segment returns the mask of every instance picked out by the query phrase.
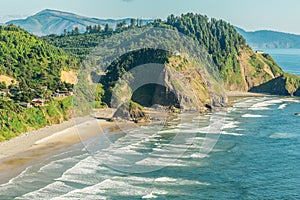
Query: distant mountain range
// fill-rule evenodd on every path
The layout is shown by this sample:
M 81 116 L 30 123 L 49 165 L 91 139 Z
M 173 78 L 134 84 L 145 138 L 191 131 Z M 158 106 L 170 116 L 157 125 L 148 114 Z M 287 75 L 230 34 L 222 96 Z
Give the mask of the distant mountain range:
M 91 18 L 77 15 L 72 13 L 59 11 L 55 10 L 46 9 L 32 16 L 30 16 L 25 19 L 12 20 L 5 23 L 6 25 L 13 24 L 21 27 L 29 32 L 39 36 L 53 34 L 62 34 L 65 30 L 70 31 L 77 27 L 78 27 L 80 32 L 84 32 L 86 30 L 86 26 L 92 25 L 99 25 L 103 27 L 107 24 L 112 28 L 116 28 L 116 24 L 124 21 L 128 24 L 130 24 L 130 18 L 120 19 L 103 19 Z M 143 23 L 146 23 L 153 20 L 143 20 Z
M 86 26 L 92 25 L 99 25 L 103 27 L 107 24 L 112 28 L 116 28 L 116 24 L 124 21 L 128 24 L 130 24 L 130 18 L 120 19 L 103 19 L 91 18 L 78 15 L 72 13 L 54 10 L 46 9 L 32 16 L 30 16 L 25 19 L 11 20 L 5 23 L 6 25 L 13 24 L 21 27 L 29 32 L 39 36 L 47 35 L 52 34 L 57 34 L 59 35 L 63 33 L 65 29 L 68 31 L 74 30 L 73 29 L 78 26 L 80 32 L 84 32 L 86 30 Z M 300 48 L 300 35 L 291 34 L 280 32 L 266 30 L 262 30 L 253 32 L 248 32 L 236 26 L 236 30 L 246 39 L 248 44 L 253 48 Z M 154 20 L 148 19 L 143 19 L 143 24 L 148 22 L 152 22 Z
M 248 32 L 240 28 L 236 27 L 236 29 L 246 40 L 249 45 L 253 48 L 300 48 L 300 35 L 286 33 L 273 31 L 266 30 L 262 30 L 253 32 Z

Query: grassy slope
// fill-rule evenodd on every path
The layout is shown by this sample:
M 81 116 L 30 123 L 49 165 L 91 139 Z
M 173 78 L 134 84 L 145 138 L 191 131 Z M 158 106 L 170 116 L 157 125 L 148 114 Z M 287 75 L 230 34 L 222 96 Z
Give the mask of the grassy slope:
M 241 50 L 239 55 L 238 58 L 241 70 L 241 76 L 243 79 L 243 85 L 238 89 L 247 91 L 253 87 L 257 86 L 277 77 L 282 75 L 283 73 L 282 69 L 281 69 L 269 55 L 257 54 L 255 54 L 250 48 L 246 48 L 242 50 Z
M 30 131 L 47 126 L 48 125 L 57 124 L 69 119 L 71 116 L 72 98 L 70 97 L 59 101 L 54 101 L 48 102 L 45 107 L 27 108 L 23 108 L 16 104 L 14 104 L 10 101 L 6 100 L 0 100 L 0 141 L 8 140 L 14 137 L 19 135 L 20 133 Z

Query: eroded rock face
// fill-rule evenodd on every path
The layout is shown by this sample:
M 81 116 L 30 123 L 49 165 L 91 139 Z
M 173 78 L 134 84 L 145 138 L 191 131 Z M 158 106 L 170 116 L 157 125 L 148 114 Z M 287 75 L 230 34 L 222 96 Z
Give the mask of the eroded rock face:
M 178 57 L 174 58 L 170 58 L 170 60 L 166 65 L 148 64 L 140 68 L 134 69 L 129 72 L 129 75 L 124 76 L 126 80 L 119 81 L 116 85 L 113 91 L 113 98 L 112 105 L 116 105 L 115 108 L 119 108 L 114 117 L 135 121 L 146 118 L 146 116 L 142 108 L 143 107 L 135 106 L 126 109 L 124 102 L 134 101 L 145 107 L 151 107 L 154 105 L 158 105 L 177 108 L 184 111 L 211 112 L 214 107 L 225 107 L 227 103 L 227 99 L 221 85 L 215 80 L 207 78 L 202 78 L 205 72 L 199 71 L 199 66 L 195 66 L 182 58 Z M 131 77 L 127 79 L 126 77 Z
M 133 93 L 132 98 L 133 101 L 136 102 L 145 107 L 152 107 L 153 105 L 168 106 L 174 106 L 179 108 L 180 105 L 176 96 L 174 93 L 164 86 L 163 86 L 156 84 L 148 84 L 146 85 L 141 87 Z
M 290 96 L 300 96 L 300 86 L 299 88 L 300 82 L 300 78 L 293 75 L 292 76 L 288 74 L 285 74 L 281 76 L 271 80 L 265 83 L 255 87 L 251 88 L 250 91 L 251 92 L 263 93 L 275 95 Z

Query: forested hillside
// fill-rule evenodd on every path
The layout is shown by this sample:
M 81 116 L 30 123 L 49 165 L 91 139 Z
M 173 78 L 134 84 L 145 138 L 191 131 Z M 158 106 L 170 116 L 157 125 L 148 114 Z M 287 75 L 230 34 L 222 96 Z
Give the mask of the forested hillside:
M 14 26 L 10 26 L 4 27 L 0 26 L 0 73 L 4 74 L 17 80 L 22 90 L 35 89 L 46 87 L 53 92 L 63 86 L 60 77 L 61 70 L 69 70 L 78 67 L 78 61 L 67 54 L 64 51 L 49 44 L 21 29 Z
M 131 19 L 129 24 L 122 22 L 118 23 L 115 29 L 107 25 L 103 28 L 99 25 L 86 27 L 86 33 L 80 33 L 77 28 L 61 35 L 51 35 L 40 38 L 32 35 L 18 27 L 11 25 L 4 27 L 0 25 L 0 85 L 1 89 L 0 110 L 0 125 L 1 129 L 0 140 L 8 139 L 20 133 L 55 123 L 58 123 L 71 117 L 72 97 L 66 97 L 65 94 L 71 94 L 74 85 L 61 81 L 68 79 L 75 83 L 76 78 L 67 76 L 69 70 L 73 77 L 81 63 L 101 41 L 128 30 L 139 32 L 144 27 L 154 27 L 171 29 L 182 33 L 194 39 L 199 46 L 207 51 L 207 56 L 216 64 L 227 91 L 248 91 L 255 87 L 255 91 L 268 93 L 269 83 L 273 80 L 282 80 L 282 86 L 274 92 L 281 94 L 299 94 L 299 78 L 285 74 L 270 55 L 255 53 L 246 43 L 245 39 L 239 35 L 233 26 L 222 20 L 211 19 L 202 15 L 189 13 L 179 16 L 170 15 L 165 22 L 158 19 L 144 25 L 137 20 Z M 172 52 L 159 51 L 149 48 L 127 53 L 120 58 L 111 63 L 96 89 L 98 93 L 94 95 L 97 105 L 110 104 L 111 91 L 118 79 L 127 71 L 138 65 L 150 63 L 159 63 L 164 64 L 183 74 L 190 82 L 186 83 L 182 81 L 168 82 L 167 90 L 178 90 L 176 101 L 164 101 L 160 98 L 153 99 L 155 103 L 175 106 L 184 102 L 190 102 L 189 93 L 186 89 L 195 94 L 200 102 L 196 105 L 208 110 L 215 105 L 210 105 L 210 93 L 204 79 L 195 68 L 201 63 L 192 63 L 183 55 Z M 148 99 L 141 100 L 141 97 L 152 96 L 158 91 L 163 92 L 162 88 L 147 86 L 134 95 L 133 99 L 141 104 L 150 105 Z M 172 46 L 174 42 L 165 40 L 165 46 Z M 150 41 L 138 39 L 138 43 L 145 44 Z M 34 99 L 40 99 L 37 105 L 32 106 Z M 165 93 L 170 98 L 174 93 Z M 93 79 L 99 75 L 92 74 Z M 54 98 L 61 95 L 65 98 Z M 225 106 L 220 100 L 219 105 Z M 138 47 L 133 42 L 132 47 Z M 288 92 L 280 93 L 283 89 Z M 127 40 L 131 37 L 126 34 Z M 156 30 L 157 35 L 162 34 Z M 146 92 L 151 91 L 151 96 Z M 154 37 L 150 33 L 149 38 Z M 262 84 L 263 88 L 259 89 Z
M 70 100 L 63 99 L 59 100 L 54 100 L 52 95 L 58 91 L 65 90 L 72 90 L 72 85 L 67 83 L 62 82 L 60 78 L 62 70 L 75 70 L 79 65 L 78 61 L 67 54 L 62 50 L 47 43 L 37 37 L 32 35 L 18 27 L 10 25 L 11 26 L 0 26 L 0 72 L 1 78 L 0 91 L 1 95 L 0 100 L 0 140 L 7 139 L 22 132 L 45 126 L 54 123 L 58 123 L 70 117 L 69 109 L 71 108 Z M 36 104 L 46 105 L 42 107 L 38 106 L 33 107 L 34 99 Z
M 157 27 L 173 29 L 177 30 L 182 33 L 187 35 L 199 42 L 199 46 L 204 47 L 212 57 L 218 68 L 228 90 L 237 90 L 246 91 L 253 87 L 261 84 L 281 75 L 283 73 L 281 69 L 270 56 L 264 55 L 259 55 L 253 52 L 251 48 L 247 45 L 245 39 L 234 29 L 236 28 L 223 20 L 209 19 L 208 17 L 197 14 L 190 13 L 179 16 L 170 15 L 166 21 L 158 19 L 153 22 L 146 25 L 148 27 Z M 89 29 L 85 34 L 73 34 L 57 36 L 53 35 L 42 38 L 48 42 L 63 49 L 68 52 L 76 55 L 83 59 L 88 55 L 91 50 L 101 41 L 106 38 L 117 33 L 125 31 L 129 29 L 142 27 L 135 23 L 127 25 L 122 23 L 117 25 L 117 29 L 113 30 L 108 27 L 104 30 L 95 28 Z

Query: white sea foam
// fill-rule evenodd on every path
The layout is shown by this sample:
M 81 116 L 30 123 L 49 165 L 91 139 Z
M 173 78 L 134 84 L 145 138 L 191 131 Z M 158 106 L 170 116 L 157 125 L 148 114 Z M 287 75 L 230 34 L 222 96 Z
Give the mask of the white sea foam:
M 281 110 L 282 110 L 288 105 L 285 103 L 283 104 L 282 104 L 277 108 Z
M 120 174 L 120 173 L 110 170 L 110 169 L 103 166 L 99 166 L 100 161 L 91 156 L 90 156 L 86 158 L 85 158 L 69 169 L 65 171 L 61 177 L 56 179 L 58 181 L 65 181 L 83 184 L 95 184 L 99 182 L 99 180 L 102 180 L 111 176 L 114 175 Z M 100 174 L 97 172 L 101 171 L 102 173 Z
M 3 189 L 8 186 L 11 185 L 15 185 L 13 184 L 19 180 L 19 179 L 23 177 L 27 174 L 31 167 L 27 167 L 26 169 L 22 171 L 19 175 L 9 180 L 8 182 L 1 185 L 0 186 L 0 194 L 2 190 Z
M 151 188 L 145 188 L 131 185 L 126 179 L 126 178 L 112 177 L 108 179 L 105 180 L 100 183 L 90 186 L 86 187 L 82 189 L 77 189 L 72 191 L 68 193 L 53 199 L 53 200 L 70 199 L 106 199 L 106 196 L 109 196 L 113 194 L 115 197 L 116 195 L 123 196 L 141 196 L 141 197 L 147 194 L 151 193 Z
M 145 195 L 141 198 L 144 199 L 151 199 L 159 197 L 157 196 L 152 193 Z
M 248 108 L 252 105 L 260 101 L 262 101 L 262 98 L 254 98 L 256 99 L 252 99 L 244 100 L 234 103 L 233 108 L 240 108 L 238 109 L 244 108 Z M 263 99 L 265 99 L 264 97 Z
M 159 134 L 164 133 L 178 133 L 182 130 L 178 129 L 171 129 L 167 130 L 163 130 L 158 132 Z
M 210 156 L 206 154 L 197 153 L 194 153 L 193 155 L 192 153 L 190 157 L 195 158 L 205 158 Z
M 222 128 L 223 129 L 230 129 L 237 128 L 240 123 L 241 122 L 235 121 L 229 121 L 225 122 L 225 123 Z
M 237 108 L 235 107 L 231 107 L 227 109 L 227 112 L 232 112 L 237 110 Z
M 177 179 L 169 177 L 159 177 L 161 178 L 156 178 L 153 184 L 160 185 L 163 183 L 163 185 L 169 185 L 167 186 L 178 185 L 195 185 L 193 186 L 198 185 L 210 185 L 209 183 L 205 182 L 201 182 L 193 180 L 180 179 L 180 178 Z
M 175 182 L 178 180 L 173 178 L 167 177 L 159 177 L 161 178 L 156 178 L 155 181 L 158 182 Z
M 284 138 L 292 138 L 296 136 L 295 134 L 291 133 L 274 133 L 270 135 L 269 138 L 277 139 Z
M 228 132 L 224 131 L 221 132 L 222 135 L 226 135 L 239 136 L 245 136 L 243 134 L 235 133 Z
M 182 167 L 187 166 L 186 164 L 177 160 L 176 159 L 180 157 L 180 154 L 179 154 L 175 156 L 177 157 L 171 157 L 169 158 L 160 156 L 158 157 L 148 157 L 145 159 L 139 161 L 135 163 L 137 165 L 143 167 L 149 167 L 150 171 L 153 167 L 153 169 L 156 169 L 156 167 L 165 167 L 169 166 L 176 167 Z
M 271 109 L 268 107 L 274 105 L 278 104 L 283 103 L 283 101 L 279 99 L 275 99 L 271 100 L 259 102 L 253 105 L 248 109 L 251 110 L 267 110 Z
M 74 163 L 78 162 L 78 160 L 71 157 L 67 157 L 69 158 L 66 158 L 58 160 L 53 161 L 44 166 L 40 168 L 39 172 L 42 172 L 52 170 L 59 169 L 66 165 L 66 163 Z
M 16 199 L 29 199 L 27 200 L 36 199 L 45 199 L 54 198 L 58 196 L 66 193 L 70 191 L 74 190 L 74 188 L 67 185 L 61 182 L 54 182 L 40 189 L 26 194 Z
M 251 114 L 245 114 L 241 116 L 244 118 L 260 118 L 267 117 L 265 115 L 261 115 Z

